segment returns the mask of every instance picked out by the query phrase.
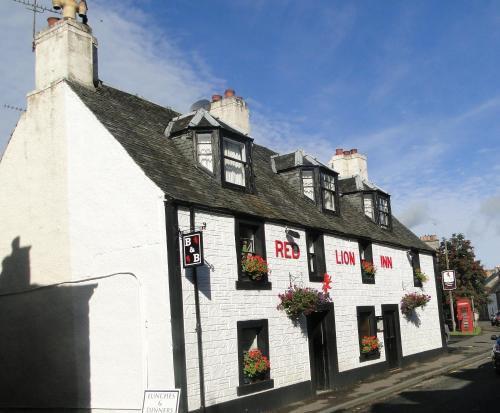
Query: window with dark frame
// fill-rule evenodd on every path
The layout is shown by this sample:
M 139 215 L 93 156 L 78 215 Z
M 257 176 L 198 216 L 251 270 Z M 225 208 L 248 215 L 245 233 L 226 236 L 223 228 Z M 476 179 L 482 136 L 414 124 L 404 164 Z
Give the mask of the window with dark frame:
M 307 253 L 309 273 L 309 281 L 318 281 L 322 282 L 324 278 L 324 274 L 326 271 L 326 269 L 323 234 L 316 232 L 310 231 L 306 232 Z
M 321 172 L 320 177 L 321 175 L 321 189 L 323 208 L 330 211 L 336 211 L 335 188 L 335 176 Z
M 314 171 L 312 170 L 304 170 L 301 172 L 302 178 L 302 183 L 303 193 L 305 196 L 313 201 L 315 201 L 315 196 L 314 175 Z
M 238 272 L 238 279 L 236 282 L 236 289 L 270 289 L 272 285 L 266 277 L 258 281 L 252 281 L 242 269 L 242 261 L 245 256 L 249 254 L 255 256 L 259 256 L 266 260 L 265 238 L 264 229 L 264 223 L 261 221 L 241 219 L 235 219 L 235 237 Z
M 245 352 L 252 350 L 257 349 L 271 362 L 269 358 L 269 346 L 268 323 L 268 319 L 255 320 L 237 321 L 238 357 L 239 383 L 236 395 L 241 396 L 260 391 L 274 387 L 274 382 L 270 377 L 270 373 L 272 366 L 260 377 L 258 381 L 254 381 L 244 375 L 244 358 Z
M 377 209 L 378 213 L 378 217 L 379 225 L 385 228 L 389 228 L 390 224 L 390 217 L 389 200 L 386 196 L 378 195 Z
M 201 132 L 196 134 L 196 156 L 198 164 L 209 172 L 213 174 L 214 170 L 213 153 L 213 144 L 212 133 L 208 132 Z
M 357 311 L 358 331 L 358 338 L 359 342 L 361 362 L 365 356 L 361 351 L 361 344 L 364 337 L 377 336 L 377 331 L 375 313 L 375 306 L 360 306 L 356 307 Z
M 247 186 L 246 185 L 247 153 L 246 143 L 223 137 L 223 180 L 227 183 L 243 187 Z
M 372 242 L 364 240 L 359 240 L 359 248 L 360 262 L 362 279 L 362 283 L 367 284 L 375 284 L 375 277 L 367 275 L 363 268 L 363 261 L 373 264 L 373 253 Z
M 410 254 L 413 276 L 414 287 L 422 287 L 423 285 L 421 280 L 416 276 L 416 271 L 421 271 L 420 268 L 420 262 L 418 250 L 411 250 Z

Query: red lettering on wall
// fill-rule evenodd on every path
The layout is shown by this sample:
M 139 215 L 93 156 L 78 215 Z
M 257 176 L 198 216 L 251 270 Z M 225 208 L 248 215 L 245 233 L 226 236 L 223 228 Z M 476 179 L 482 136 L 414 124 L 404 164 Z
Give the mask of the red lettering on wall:
M 384 256 L 380 256 L 380 263 L 382 268 L 388 268 L 392 269 L 393 268 L 392 261 L 392 257 Z
M 292 256 L 290 254 L 290 246 L 289 242 L 284 241 L 284 248 L 285 254 L 284 252 L 284 257 L 288 259 L 292 258 Z
M 336 262 L 338 264 L 351 265 L 355 266 L 355 254 L 354 252 L 340 251 L 335 250 Z
M 276 257 L 283 257 L 283 244 L 281 241 L 277 240 L 275 240 L 275 247 Z
M 298 245 L 294 243 L 287 242 L 287 241 L 283 242 L 279 240 L 275 240 L 275 251 L 276 257 L 286 258 L 287 259 L 300 259 L 300 249 Z

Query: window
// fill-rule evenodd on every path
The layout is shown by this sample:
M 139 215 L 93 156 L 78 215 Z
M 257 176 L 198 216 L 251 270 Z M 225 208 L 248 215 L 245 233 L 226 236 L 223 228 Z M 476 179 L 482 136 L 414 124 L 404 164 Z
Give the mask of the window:
M 271 285 L 266 276 L 259 280 L 253 280 L 242 270 L 242 260 L 249 254 L 253 256 L 261 256 L 265 261 L 266 257 L 264 229 L 264 223 L 259 221 L 235 219 L 235 233 L 236 249 L 238 272 L 238 279 L 236 282 L 236 289 L 271 289 Z
M 308 231 L 306 234 L 307 249 L 307 253 L 309 273 L 309 281 L 323 281 L 326 270 L 323 235 L 318 233 Z
M 313 172 L 314 171 L 311 170 L 307 171 L 302 171 L 302 181 L 303 191 L 304 195 L 313 201 L 315 201 L 315 192 L 314 183 Z
M 378 211 L 378 215 L 379 225 L 385 228 L 388 228 L 389 226 L 390 215 L 389 202 L 388 198 L 380 195 L 378 197 L 378 203 L 377 207 Z
M 376 336 L 377 334 L 376 322 L 375 313 L 375 308 L 372 306 L 362 306 L 357 308 L 358 334 L 359 345 L 360 349 L 360 361 L 363 361 L 367 359 L 367 357 L 361 353 L 361 344 L 364 337 Z M 371 356 L 376 358 L 380 357 L 380 353 L 378 353 Z
M 321 173 L 321 189 L 323 205 L 324 209 L 332 211 L 335 211 L 335 176 L 324 173 Z
M 413 278 L 414 286 L 417 287 L 422 287 L 422 282 L 418 277 L 417 279 L 416 274 L 417 270 L 420 271 L 420 263 L 418 250 L 411 250 L 410 255 L 411 262 L 413 274 Z
M 364 265 L 364 263 L 370 263 L 373 267 L 373 260 L 372 243 L 368 241 L 360 240 L 359 243 L 359 250 L 361 270 L 362 280 L 362 284 L 375 284 L 375 275 L 370 275 L 370 271 L 368 271 Z
M 246 186 L 246 165 L 247 161 L 246 148 L 244 143 L 235 141 L 224 137 L 223 142 L 223 175 L 225 182 L 244 187 Z
M 370 219 L 374 222 L 378 224 L 383 228 L 389 229 L 391 226 L 391 216 L 390 201 L 389 196 L 379 192 L 368 192 L 363 194 L 363 204 L 364 214 Z
M 269 354 L 268 320 L 264 319 L 258 320 L 237 321 L 238 352 L 239 385 L 237 389 L 238 396 L 244 395 L 271 388 L 275 385 L 270 376 L 271 368 Z M 252 350 L 258 350 L 269 362 L 269 367 L 266 371 L 262 372 L 255 378 L 250 377 L 244 373 L 244 354 Z
M 212 137 L 211 133 L 196 133 L 196 150 L 197 160 L 200 165 L 211 173 L 213 173 L 213 158 L 212 141 Z
M 365 215 L 371 219 L 373 221 L 375 221 L 373 203 L 373 195 L 374 194 L 371 193 L 367 194 L 363 194 L 364 211 Z

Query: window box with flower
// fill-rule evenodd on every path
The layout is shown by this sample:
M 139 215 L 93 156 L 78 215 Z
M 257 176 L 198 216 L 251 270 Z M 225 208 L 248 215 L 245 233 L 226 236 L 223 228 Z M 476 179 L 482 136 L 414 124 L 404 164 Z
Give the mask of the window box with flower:
M 380 357 L 380 350 L 383 345 L 376 336 L 362 336 L 360 347 L 361 357 L 364 360 L 375 359 Z
M 375 277 L 377 269 L 376 268 L 372 262 L 367 260 L 361 260 L 361 265 L 363 282 L 366 283 L 374 283 L 375 281 Z
M 414 277 L 422 284 L 428 281 L 429 277 L 418 268 L 417 268 L 414 273 Z

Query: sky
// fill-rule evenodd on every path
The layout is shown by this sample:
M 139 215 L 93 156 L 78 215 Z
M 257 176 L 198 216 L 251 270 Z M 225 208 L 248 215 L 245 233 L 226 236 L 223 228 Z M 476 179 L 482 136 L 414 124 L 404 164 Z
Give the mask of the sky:
M 195 101 L 231 87 L 249 103 L 252 132 L 256 142 L 282 153 L 301 148 L 326 164 L 336 148 L 356 148 L 368 157 L 368 178 L 390 193 L 393 213 L 418 235 L 435 234 L 442 238 L 461 232 L 473 242 L 477 256 L 488 269 L 500 263 L 500 104 L 500 1 L 475 2 L 456 0 L 422 1 L 246 0 L 135 0 L 88 0 L 90 25 L 99 42 L 99 77 L 105 83 L 185 113 Z M 33 14 L 12 0 L 0 0 L 0 17 L 2 62 L 0 69 L 0 154 L 4 151 L 20 113 L 3 105 L 25 108 L 26 94 L 34 89 L 34 55 L 31 50 Z M 43 29 L 50 12 L 37 15 L 37 30 Z M 38 0 L 39 4 L 50 7 L 50 0 Z

